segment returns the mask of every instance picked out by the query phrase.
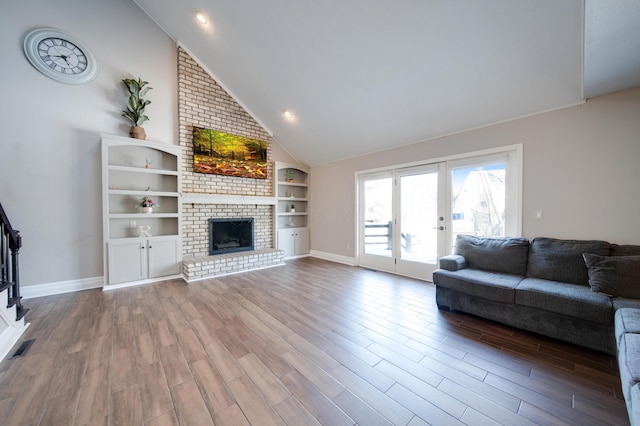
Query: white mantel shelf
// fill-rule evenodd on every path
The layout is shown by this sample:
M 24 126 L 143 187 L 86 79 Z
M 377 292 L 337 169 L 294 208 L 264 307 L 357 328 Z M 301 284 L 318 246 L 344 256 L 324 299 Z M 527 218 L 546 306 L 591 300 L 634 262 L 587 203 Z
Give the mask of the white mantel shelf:
M 205 194 L 183 193 L 181 199 L 183 204 L 224 204 L 247 205 L 277 205 L 277 197 L 257 196 L 227 195 L 217 194 Z

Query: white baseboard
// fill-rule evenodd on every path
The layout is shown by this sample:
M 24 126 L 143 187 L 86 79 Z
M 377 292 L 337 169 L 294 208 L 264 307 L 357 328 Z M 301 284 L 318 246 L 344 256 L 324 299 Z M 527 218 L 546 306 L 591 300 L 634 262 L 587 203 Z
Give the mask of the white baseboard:
M 0 361 L 4 359 L 26 330 L 30 324 L 28 323 L 24 324 L 24 319 L 22 319 L 18 322 L 16 322 L 15 326 L 7 328 L 0 333 Z
M 159 278 L 150 279 L 135 281 L 116 284 L 111 284 L 103 286 L 103 291 L 108 291 L 123 288 L 131 287 L 159 282 L 164 281 L 182 278 L 182 275 L 178 274 L 170 276 L 166 276 Z
M 147 284 L 159 280 L 151 280 L 132 283 L 127 283 L 120 285 L 115 285 L 103 286 L 104 282 L 103 276 L 89 278 L 25 286 L 21 286 L 20 290 L 23 298 L 27 299 L 79 291 L 97 288 L 103 288 L 103 290 L 109 290 L 126 287 L 134 285 Z M 308 255 L 326 260 L 344 264 L 351 266 L 355 266 L 355 258 L 324 252 L 312 250 Z M 163 280 L 184 277 L 178 275 L 174 277 L 163 277 Z M 186 282 L 191 283 L 199 280 L 193 280 L 189 281 L 185 279 Z M 219 275 L 214 277 L 206 277 L 209 278 L 217 278 L 224 275 Z M 272 266 L 283 266 L 281 264 Z
M 15 320 L 16 316 L 16 306 L 7 307 L 5 303 L 3 306 L 0 306 L 0 361 L 4 360 L 12 348 L 18 341 L 28 326 L 29 324 L 25 324 L 24 317 L 18 321 Z M 6 289 L 0 292 L 0 299 L 7 301 L 8 294 L 8 290 Z
M 326 260 L 344 264 L 351 266 L 356 266 L 355 258 L 346 256 L 338 255 L 332 253 L 324 252 L 313 250 L 310 251 L 310 256 L 315 257 Z
M 96 277 L 81 279 L 34 285 L 20 287 L 21 296 L 25 299 L 47 296 L 66 293 L 90 289 L 103 287 L 104 279 L 102 276 Z

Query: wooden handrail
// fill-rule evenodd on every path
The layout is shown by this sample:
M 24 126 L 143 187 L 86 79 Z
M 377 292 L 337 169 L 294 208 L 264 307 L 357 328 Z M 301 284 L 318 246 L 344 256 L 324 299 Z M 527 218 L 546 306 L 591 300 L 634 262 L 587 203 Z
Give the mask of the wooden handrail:
M 5 211 L 0 203 L 0 261 L 1 265 L 0 274 L 0 285 L 2 289 L 8 289 L 8 294 L 7 307 L 16 306 L 16 322 L 23 318 L 27 311 L 22 305 L 20 291 L 19 262 L 19 251 L 22 245 L 22 240 L 18 230 L 13 230 Z
M 5 212 L 1 203 L 0 205 L 0 223 L 4 224 L 4 228 L 5 232 L 9 238 L 10 247 L 16 249 L 21 249 L 21 238 L 18 232 L 13 229 Z

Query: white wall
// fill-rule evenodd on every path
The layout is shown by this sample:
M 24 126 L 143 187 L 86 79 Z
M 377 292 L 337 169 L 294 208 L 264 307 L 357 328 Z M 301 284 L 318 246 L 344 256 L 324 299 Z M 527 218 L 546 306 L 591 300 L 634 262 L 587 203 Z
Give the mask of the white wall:
M 21 282 L 23 286 L 83 279 L 102 276 L 102 231 L 100 181 L 100 132 L 127 136 L 129 124 L 119 115 L 125 104 L 121 78 L 142 76 L 154 88 L 148 94 L 153 103 L 146 109 L 151 121 L 144 124 L 148 139 L 177 144 L 177 126 L 176 45 L 131 0 L 30 0 L 26 1 L 1 1 L 0 6 L 0 55 L 3 65 L 0 83 L 2 102 L 0 119 L 0 200 L 15 228 L 21 231 L 24 246 L 20 253 Z M 22 42 L 25 34 L 36 27 L 54 27 L 75 36 L 93 52 L 100 66 L 99 76 L 91 83 L 78 86 L 67 85 L 45 77 L 33 68 L 24 56 Z
M 581 105 L 399 148 L 351 159 L 313 167 L 311 173 L 310 209 L 312 250 L 347 257 L 355 257 L 355 172 L 520 143 L 524 146 L 523 195 L 523 236 L 530 238 L 541 236 L 582 239 L 601 239 L 618 243 L 640 244 L 640 125 L 640 87 L 593 99 Z M 535 209 L 544 210 L 544 220 L 534 220 Z

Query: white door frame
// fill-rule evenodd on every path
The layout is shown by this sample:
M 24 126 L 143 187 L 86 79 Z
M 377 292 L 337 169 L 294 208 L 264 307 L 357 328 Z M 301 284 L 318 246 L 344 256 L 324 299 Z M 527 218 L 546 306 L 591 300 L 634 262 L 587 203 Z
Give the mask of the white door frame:
M 362 246 L 364 239 L 361 231 L 364 215 L 362 211 L 360 182 L 363 175 L 373 175 L 377 173 L 394 175 L 396 170 L 419 166 L 424 166 L 436 163 L 447 163 L 446 170 L 445 188 L 446 200 L 444 209 L 446 230 L 444 239 L 445 249 L 444 255 L 449 254 L 445 251 L 453 245 L 449 223 L 451 218 L 451 174 L 449 170 L 451 166 L 456 166 L 465 162 L 471 163 L 481 161 L 483 157 L 488 158 L 495 155 L 506 155 L 507 166 L 506 183 L 506 209 L 509 213 L 505 226 L 505 234 L 511 236 L 522 236 L 522 199 L 523 145 L 519 144 L 505 146 L 460 154 L 374 169 L 355 172 L 356 198 L 356 244 L 356 266 L 364 266 L 361 261 Z M 391 264 L 382 270 L 395 273 L 395 266 L 391 268 Z

